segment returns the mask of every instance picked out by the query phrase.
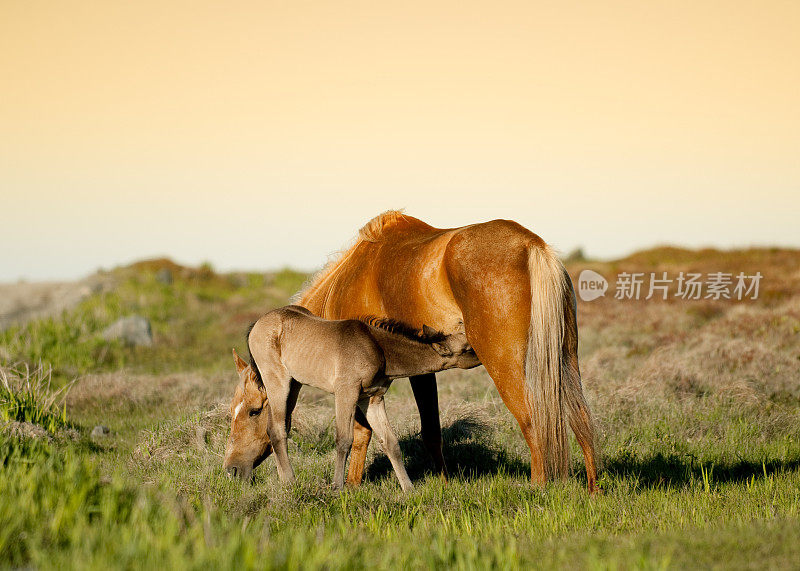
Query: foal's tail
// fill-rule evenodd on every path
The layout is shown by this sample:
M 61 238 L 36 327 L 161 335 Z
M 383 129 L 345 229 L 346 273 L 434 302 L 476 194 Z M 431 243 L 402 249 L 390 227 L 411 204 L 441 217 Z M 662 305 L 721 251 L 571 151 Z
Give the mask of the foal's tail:
M 535 244 L 530 247 L 528 263 L 531 283 L 531 316 L 527 339 L 527 348 L 525 362 L 526 395 L 532 416 L 534 437 L 544 464 L 544 476 L 548 479 L 567 476 L 569 461 L 569 451 L 564 414 L 566 408 L 573 408 L 564 401 L 570 399 L 572 391 L 564 384 L 573 385 L 572 373 L 564 359 L 565 335 L 572 333 L 567 331 L 567 320 L 572 312 L 571 301 L 566 298 L 573 295 L 568 275 L 554 251 L 546 245 L 541 246 Z M 577 377 L 578 389 L 580 393 L 580 376 Z

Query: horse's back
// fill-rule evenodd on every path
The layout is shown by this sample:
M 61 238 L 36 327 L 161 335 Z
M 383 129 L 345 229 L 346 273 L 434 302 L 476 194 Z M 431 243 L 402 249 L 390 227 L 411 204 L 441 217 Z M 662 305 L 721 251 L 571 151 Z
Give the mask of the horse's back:
M 271 349 L 271 357 L 261 351 L 261 360 L 270 361 L 274 367 L 278 362 L 285 369 L 285 373 L 301 382 L 331 392 L 335 390 L 335 381 L 341 377 L 357 378 L 375 375 L 383 362 L 379 347 L 369 333 L 369 326 L 357 320 L 326 320 L 313 315 L 307 309 L 297 306 L 286 306 L 266 314 L 257 324 L 253 331 L 259 338 L 267 341 L 266 347 Z M 264 330 L 256 329 L 262 322 Z M 265 336 L 264 331 L 271 333 Z
M 531 245 L 544 245 L 542 239 L 514 221 L 497 220 L 456 228 L 435 228 L 415 218 L 397 213 L 390 213 L 375 218 L 359 231 L 360 241 L 344 255 L 331 271 L 321 277 L 304 295 L 302 303 L 315 313 L 329 319 L 351 318 L 370 314 L 395 318 L 420 328 L 424 323 L 447 333 L 463 328 L 464 299 L 470 289 L 497 290 L 495 279 L 499 277 L 505 283 L 513 280 L 513 289 L 529 291 L 527 253 Z

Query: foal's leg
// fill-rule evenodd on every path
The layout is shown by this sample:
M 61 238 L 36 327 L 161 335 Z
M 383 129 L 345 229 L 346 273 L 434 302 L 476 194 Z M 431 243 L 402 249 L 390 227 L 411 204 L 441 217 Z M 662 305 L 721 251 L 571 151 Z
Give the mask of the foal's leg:
M 269 412 L 268 433 L 274 450 L 279 477 L 283 482 L 292 483 L 295 478 L 288 456 L 287 430 L 289 423 L 287 410 L 292 390 L 292 378 L 287 378 L 265 383 L 269 405 Z M 296 393 L 294 399 L 296 400 Z
M 354 419 L 360 391 L 361 383 L 357 382 L 350 385 L 336 387 L 335 395 L 336 441 L 337 456 L 335 467 L 333 484 L 336 489 L 342 489 L 344 485 L 344 473 L 347 460 L 353 441 Z
M 421 428 L 421 436 L 426 449 L 432 458 L 436 471 L 446 480 L 448 475 L 442 451 L 442 440 L 438 402 L 438 394 L 435 373 L 415 376 L 409 378 L 414 397 L 416 401 L 420 416 Z
M 385 409 L 385 403 L 382 395 L 371 398 L 367 406 L 366 413 L 367 419 L 371 426 L 380 444 L 390 461 L 394 469 L 403 491 L 407 492 L 414 489 L 404 465 L 402 455 L 399 444 L 390 424 Z

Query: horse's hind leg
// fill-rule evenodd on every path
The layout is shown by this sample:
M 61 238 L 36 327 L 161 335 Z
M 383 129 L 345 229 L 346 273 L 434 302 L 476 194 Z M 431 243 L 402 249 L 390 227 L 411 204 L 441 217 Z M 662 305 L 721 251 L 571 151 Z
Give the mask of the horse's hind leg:
M 278 472 L 281 481 L 289 483 L 293 482 L 295 478 L 288 456 L 287 428 L 289 424 L 287 410 L 292 390 L 291 379 L 274 382 L 267 381 L 265 385 L 269 402 L 270 418 L 268 428 L 268 434 L 272 443 L 275 455 Z
M 492 351 L 479 353 L 481 359 L 506 406 L 518 422 L 531 454 L 531 481 L 533 485 L 545 485 L 546 479 L 543 451 L 540 450 L 534 429 L 532 413 L 527 403 L 525 388 L 524 361 L 519 357 L 515 358 L 514 351 L 507 348 L 499 347 Z
M 414 489 L 403 462 L 402 455 L 399 444 L 390 424 L 386 414 L 383 396 L 371 398 L 368 404 L 365 402 L 367 419 L 372 427 L 380 444 L 390 461 L 394 469 L 403 491 L 407 492 Z
M 511 303 L 493 308 L 492 312 L 465 311 L 464 322 L 469 340 L 494 383 L 504 403 L 517 421 L 531 453 L 531 482 L 535 485 L 543 485 L 547 479 L 545 464 L 546 451 L 542 450 L 534 423 L 534 418 L 526 396 L 525 361 L 528 327 L 528 316 L 523 312 L 518 312 L 516 308 L 530 303 L 526 292 L 518 292 L 516 300 L 511 296 Z

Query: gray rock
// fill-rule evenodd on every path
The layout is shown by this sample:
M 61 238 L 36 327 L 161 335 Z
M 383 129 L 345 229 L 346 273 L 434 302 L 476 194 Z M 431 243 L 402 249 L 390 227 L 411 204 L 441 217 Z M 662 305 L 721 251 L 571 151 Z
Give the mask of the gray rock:
M 111 433 L 110 429 L 106 426 L 102 425 L 96 425 L 93 429 L 90 435 L 92 439 L 103 439 L 109 437 Z
M 128 345 L 135 346 L 149 346 L 153 344 L 152 332 L 150 323 L 146 318 L 136 315 L 131 315 L 118 320 L 103 331 L 103 338 L 107 341 L 119 340 Z
M 40 439 L 48 442 L 52 441 L 52 437 L 45 429 L 38 425 L 28 422 L 22 422 L 12 421 L 7 423 L 3 427 L 3 431 L 10 435 L 22 438 Z

